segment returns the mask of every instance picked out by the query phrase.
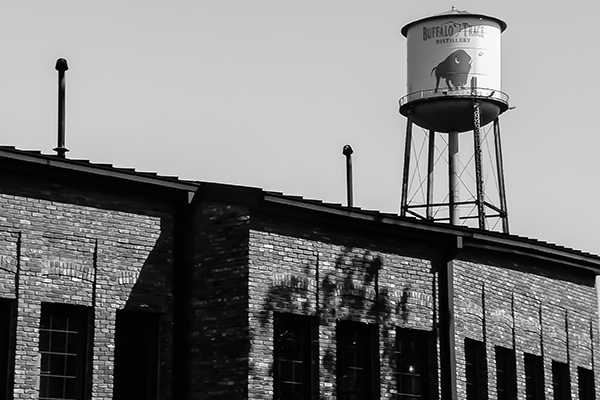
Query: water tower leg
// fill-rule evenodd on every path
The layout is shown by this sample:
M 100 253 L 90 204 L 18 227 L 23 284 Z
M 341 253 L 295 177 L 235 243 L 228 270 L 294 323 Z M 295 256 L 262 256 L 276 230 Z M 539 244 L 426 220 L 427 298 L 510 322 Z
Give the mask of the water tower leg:
M 493 127 L 494 129 L 494 137 L 497 168 L 499 191 L 501 214 L 502 227 L 503 233 L 509 233 L 508 217 L 505 186 L 503 164 L 503 158 L 501 144 L 499 119 L 495 118 Z
M 408 185 L 410 162 L 410 158 L 412 138 L 412 125 L 413 125 L 410 113 L 407 118 L 406 134 L 404 152 L 404 161 L 403 172 L 402 185 L 401 202 L 400 215 L 404 217 L 407 213 L 408 207 Z
M 476 178 L 476 189 L 479 229 L 486 229 L 485 225 L 485 221 L 484 188 L 483 176 L 482 157 L 480 119 L 480 111 L 479 102 L 475 101 L 473 102 L 474 116 L 474 143 Z
M 449 217 L 451 225 L 458 225 L 459 221 L 459 211 L 458 207 L 459 197 L 459 178 L 458 174 L 459 162 L 459 153 L 458 132 L 450 132 L 448 135 L 448 156 L 449 164 L 448 162 L 449 172 Z
M 433 219 L 433 207 L 430 205 L 433 204 L 434 175 L 435 140 L 435 136 L 436 132 L 432 130 L 429 130 L 428 162 L 427 171 L 427 200 L 426 215 L 426 219 L 431 220 Z

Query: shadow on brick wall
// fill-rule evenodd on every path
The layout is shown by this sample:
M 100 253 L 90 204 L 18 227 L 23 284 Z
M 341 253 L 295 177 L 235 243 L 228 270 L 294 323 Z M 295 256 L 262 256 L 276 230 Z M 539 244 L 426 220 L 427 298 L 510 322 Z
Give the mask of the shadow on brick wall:
M 390 298 L 390 288 L 381 285 L 379 281 L 379 272 L 385 267 L 381 256 L 375 252 L 351 246 L 343 246 L 335 256 L 334 266 L 320 272 L 315 287 L 318 292 L 319 303 L 314 293 L 306 293 L 311 301 L 303 301 L 300 306 L 296 300 L 299 292 L 296 288 L 300 282 L 290 282 L 294 288 L 272 285 L 264 298 L 263 306 L 260 312 L 260 323 L 264 327 L 275 312 L 292 312 L 305 315 L 317 315 L 319 326 L 325 326 L 331 318 L 341 318 L 355 320 L 366 320 L 382 327 L 381 331 L 382 337 L 378 339 L 383 345 L 383 358 L 381 362 L 390 365 L 395 364 L 395 350 L 390 341 L 390 332 L 394 329 L 396 321 L 394 316 L 398 314 L 405 323 L 408 319 L 409 311 L 407 304 L 409 287 L 405 287 L 395 306 Z M 322 366 L 331 377 L 336 375 L 336 345 L 326 345 L 322 352 L 323 356 L 321 360 Z M 305 261 L 301 269 L 306 276 L 316 276 L 316 268 L 323 268 L 316 252 L 314 262 Z M 272 362 L 269 367 L 269 374 L 273 373 Z M 341 315 L 341 310 L 347 310 L 346 315 Z M 329 398 L 321 393 L 322 399 Z

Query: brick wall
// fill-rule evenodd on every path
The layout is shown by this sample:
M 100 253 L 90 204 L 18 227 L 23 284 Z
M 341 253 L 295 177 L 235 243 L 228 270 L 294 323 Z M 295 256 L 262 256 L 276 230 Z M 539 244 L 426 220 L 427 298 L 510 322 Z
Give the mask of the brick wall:
M 248 398 L 248 352 L 249 348 L 248 323 L 248 235 L 249 213 L 244 208 L 220 204 L 203 203 L 196 207 L 194 219 L 195 232 L 192 253 L 191 300 L 190 312 L 192 320 L 190 326 L 192 395 L 192 399 L 224 399 L 231 400 Z
M 97 269 L 96 303 L 93 354 L 92 398 L 99 400 L 112 399 L 115 321 L 115 311 L 123 308 L 161 313 L 161 334 L 160 399 L 171 399 L 172 307 L 172 259 L 173 211 L 148 197 L 131 198 L 87 187 L 76 187 L 32 178 L 24 184 L 24 176 L 12 178 L 4 174 L 0 197 L 0 297 L 15 298 L 17 294 L 15 283 L 17 264 L 20 269 L 18 291 L 18 308 L 14 389 L 15 399 L 28 399 L 37 398 L 39 388 L 40 356 L 38 347 L 41 303 L 46 302 L 92 306 L 93 269 Z
M 273 389 L 273 312 L 280 312 L 317 316 L 319 339 L 319 374 L 318 393 L 321 399 L 334 399 L 336 394 L 336 347 L 335 326 L 337 320 L 352 320 L 379 325 L 380 378 L 379 383 L 381 399 L 392 399 L 396 390 L 394 375 L 395 361 L 393 355 L 396 326 L 432 331 L 436 329 L 438 301 L 435 295 L 438 286 L 431 262 L 414 255 L 414 244 L 388 236 L 377 236 L 370 232 L 355 231 L 345 234 L 339 229 L 327 229 L 327 225 L 281 220 L 260 220 L 254 218 L 251 225 L 249 251 L 249 311 L 251 343 L 249 373 L 249 399 L 271 398 Z M 468 337 L 486 342 L 489 399 L 496 399 L 495 345 L 516 349 L 519 397 L 525 398 L 523 353 L 544 354 L 546 391 L 551 398 L 551 361 L 570 362 L 572 398 L 578 397 L 577 366 L 592 369 L 597 364 L 598 332 L 597 296 L 592 277 L 570 274 L 568 268 L 556 269 L 549 265 L 529 265 L 519 258 L 506 258 L 488 255 L 492 259 L 506 263 L 503 267 L 464 261 L 455 261 L 455 290 L 457 365 L 459 398 L 465 398 L 464 338 Z M 437 398 L 441 371 L 431 373 L 432 397 Z M 434 354 L 431 365 L 439 365 L 439 360 Z M 432 248 L 432 253 L 442 253 L 441 249 Z
M 336 392 L 336 320 L 350 320 L 378 325 L 380 368 L 381 379 L 377 379 L 382 399 L 392 399 L 397 387 L 393 375 L 395 361 L 394 354 L 396 327 L 410 328 L 432 331 L 435 299 L 433 292 L 434 279 L 430 262 L 401 255 L 396 250 L 405 248 L 405 244 L 390 239 L 372 238 L 372 242 L 325 230 L 318 226 L 306 226 L 300 223 L 272 222 L 257 222 L 253 221 L 250 237 L 249 284 L 250 291 L 249 308 L 251 347 L 250 354 L 249 399 L 271 398 L 273 393 L 273 312 L 279 312 L 318 316 L 319 358 L 319 385 L 317 389 L 320 399 L 335 399 Z M 434 368 L 432 392 L 437 393 L 437 378 Z M 436 360 L 433 356 L 431 361 L 435 366 Z
M 455 265 L 455 315 L 456 319 L 458 383 L 459 398 L 465 397 L 464 352 L 461 345 L 466 337 L 485 342 L 488 362 L 488 384 L 490 399 L 495 399 L 496 368 L 494 361 L 494 346 L 502 346 L 516 351 L 518 386 L 519 392 L 524 396 L 525 387 L 523 354 L 544 355 L 546 396 L 552 399 L 551 361 L 556 360 L 570 365 L 572 398 L 578 398 L 577 371 L 578 366 L 590 369 L 598 365 L 599 359 L 597 296 L 593 278 L 583 279 L 568 274 L 568 267 L 563 268 L 562 274 L 552 276 L 542 273 L 539 268 L 522 262 L 513 263 L 512 267 L 496 267 L 473 262 L 457 261 Z

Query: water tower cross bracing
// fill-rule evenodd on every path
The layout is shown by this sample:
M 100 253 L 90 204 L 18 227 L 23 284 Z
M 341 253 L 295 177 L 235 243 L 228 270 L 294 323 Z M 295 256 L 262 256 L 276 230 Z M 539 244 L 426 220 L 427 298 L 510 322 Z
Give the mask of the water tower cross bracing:
M 403 27 L 401 32 L 407 39 L 407 95 L 400 99 L 400 112 L 407 120 L 400 215 L 435 221 L 449 222 L 454 225 L 475 223 L 479 229 L 499 229 L 508 234 L 508 221 L 500 133 L 499 116 L 508 109 L 508 96 L 501 91 L 501 35 L 507 25 L 497 18 L 453 9 L 451 11 L 412 22 Z M 414 146 L 419 139 L 423 145 Z

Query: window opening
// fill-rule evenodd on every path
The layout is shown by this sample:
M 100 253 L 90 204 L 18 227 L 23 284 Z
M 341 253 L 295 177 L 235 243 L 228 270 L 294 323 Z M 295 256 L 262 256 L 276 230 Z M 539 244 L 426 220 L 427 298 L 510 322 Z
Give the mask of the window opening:
M 72 400 L 84 399 L 87 355 L 87 307 L 58 304 L 42 303 L 39 348 L 41 356 L 40 391 L 39 400 L 67 399 Z
M 544 377 L 543 357 L 525 353 L 524 357 L 525 369 L 526 397 L 527 400 L 540 400 L 544 399 L 544 392 L 545 388 Z
M 517 394 L 516 363 L 515 354 L 514 350 L 498 346 L 495 348 L 496 364 L 497 386 L 497 392 L 498 400 L 509 400 L 516 399 Z
M 312 335 L 313 317 L 290 314 L 275 314 L 274 321 L 274 387 L 276 400 L 303 400 L 311 398 L 312 376 L 311 372 L 312 354 Z
M 346 321 L 338 321 L 336 329 L 337 347 L 337 396 L 338 400 L 368 400 L 373 398 L 372 394 L 373 380 L 372 372 L 374 351 L 373 350 L 373 344 L 374 336 L 373 331 L 375 327 L 362 323 Z
M 596 399 L 595 394 L 595 388 L 594 375 L 593 370 L 587 369 L 582 367 L 578 367 L 578 373 L 579 395 L 579 400 L 592 400 Z
M 555 400 L 566 400 L 571 398 L 570 387 L 570 376 L 568 364 L 555 361 L 552 361 L 552 369 L 553 391 Z
M 466 379 L 467 391 L 467 400 L 480 400 L 488 398 L 487 387 L 487 374 L 486 353 L 485 344 L 482 342 L 467 338 L 466 337 L 465 342 Z
M 147 400 L 155 400 L 157 396 L 159 361 L 159 314 L 147 312 L 124 310 L 119 310 L 116 314 L 115 353 L 115 370 L 113 396 L 113 400 L 128 400 L 132 399 Z
M 14 371 L 14 362 L 13 351 L 15 339 L 15 330 L 14 317 L 16 304 L 16 300 L 0 298 L 0 398 L 12 399 L 12 395 Z
M 429 374 L 429 362 L 430 332 L 408 329 L 397 329 L 396 336 L 396 366 L 397 400 L 404 400 L 423 399 L 428 398 Z

